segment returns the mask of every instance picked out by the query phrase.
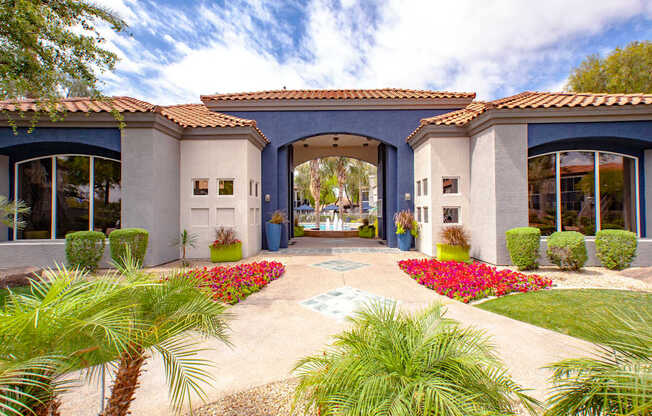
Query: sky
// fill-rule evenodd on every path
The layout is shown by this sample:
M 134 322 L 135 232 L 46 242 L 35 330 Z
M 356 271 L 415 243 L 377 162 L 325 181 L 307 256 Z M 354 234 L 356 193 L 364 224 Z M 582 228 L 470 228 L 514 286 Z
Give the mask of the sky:
M 126 32 L 119 34 L 102 28 L 106 48 L 118 54 L 120 61 L 113 72 L 102 74 L 103 92 L 108 95 L 128 95 L 161 105 L 200 102 L 199 95 L 273 89 L 316 89 L 405 88 L 473 92 L 482 100 L 496 99 L 524 91 L 560 91 L 565 87 L 569 73 L 589 54 L 605 54 L 632 41 L 652 39 L 652 0 L 434 0 L 426 1 L 392 0 L 363 1 L 349 0 L 228 0 L 224 1 L 160 0 L 94 0 L 119 14 L 130 25 Z

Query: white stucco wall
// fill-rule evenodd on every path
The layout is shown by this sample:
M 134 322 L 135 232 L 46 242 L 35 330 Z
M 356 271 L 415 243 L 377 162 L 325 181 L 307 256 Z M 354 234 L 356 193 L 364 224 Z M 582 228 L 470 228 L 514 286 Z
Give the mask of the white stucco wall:
M 475 258 L 495 264 L 509 264 L 510 260 L 505 243 L 505 232 L 512 227 L 527 226 L 528 222 L 527 195 L 527 127 L 524 123 L 517 125 L 495 125 L 471 137 L 471 221 L 472 243 L 471 255 Z
M 247 257 L 256 254 L 260 249 L 260 182 L 261 162 L 260 151 L 245 138 L 241 140 L 227 139 L 181 140 L 181 157 L 179 183 L 180 230 L 185 229 L 198 235 L 197 247 L 188 251 L 187 256 L 191 258 L 208 258 L 210 254 L 209 246 L 215 238 L 216 229 L 221 226 L 234 228 L 238 239 L 243 242 L 243 256 Z M 218 196 L 218 179 L 234 179 L 234 196 Z M 193 179 L 208 179 L 208 196 L 193 196 Z M 258 183 L 258 197 L 249 196 L 249 183 L 250 179 Z M 254 209 L 253 215 L 250 209 Z
M 10 188 L 9 183 L 10 179 L 9 162 L 9 156 L 0 155 L 0 195 L 6 196 L 8 199 L 13 200 L 13 195 L 9 195 Z M 0 241 L 7 241 L 8 237 L 8 228 L 4 225 L 0 223 Z
M 145 265 L 155 265 L 178 259 L 180 250 L 172 244 L 179 233 L 179 173 L 180 145 L 179 140 L 158 130 L 147 128 L 125 128 L 122 133 L 121 147 L 122 167 L 122 227 L 140 227 L 149 230 L 149 244 L 145 261 Z
M 425 206 L 428 206 L 430 212 L 433 203 L 430 199 L 431 192 L 426 196 L 417 196 L 417 187 L 416 182 L 426 178 L 430 181 L 432 176 L 431 159 L 432 154 L 430 141 L 427 140 L 414 149 L 414 195 L 415 217 L 417 208 Z M 417 250 L 430 256 L 434 256 L 432 225 L 432 215 L 429 211 L 428 223 L 424 223 L 423 218 L 420 223 L 421 229 L 420 235 L 415 242 L 415 246 Z
M 647 238 L 652 238 L 652 149 L 649 149 L 644 152 L 645 186 L 645 197 L 646 203 L 644 208 L 646 215 L 646 234 Z

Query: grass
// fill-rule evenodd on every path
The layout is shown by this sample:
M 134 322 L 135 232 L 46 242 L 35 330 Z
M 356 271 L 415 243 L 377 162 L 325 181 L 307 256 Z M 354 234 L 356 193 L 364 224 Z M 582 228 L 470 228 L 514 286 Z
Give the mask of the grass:
M 566 289 L 564 290 L 547 290 L 518 294 L 495 299 L 475 305 L 479 308 L 572 336 L 590 341 L 597 341 L 591 331 L 593 323 L 598 322 L 605 317 L 608 309 L 620 314 L 640 313 L 644 316 L 652 316 L 652 293 L 596 289 Z

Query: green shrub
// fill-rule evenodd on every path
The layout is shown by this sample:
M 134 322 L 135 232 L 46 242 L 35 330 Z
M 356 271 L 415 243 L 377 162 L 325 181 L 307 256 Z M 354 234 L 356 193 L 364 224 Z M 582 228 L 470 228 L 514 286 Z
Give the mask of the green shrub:
M 109 237 L 111 258 L 118 264 L 122 265 L 128 249 L 132 259 L 140 265 L 144 264 L 144 259 L 148 243 L 148 231 L 141 228 L 126 228 L 115 230 L 110 233 Z
M 595 242 L 596 246 L 596 254 L 602 265 L 607 268 L 613 270 L 620 270 L 629 267 L 636 255 L 637 245 L 637 238 L 635 233 L 623 230 L 610 230 L 602 230 L 597 233 Z
M 552 262 L 558 266 L 563 270 L 580 270 L 586 262 L 588 258 L 584 237 L 584 235 L 575 231 L 554 232 L 548 239 L 547 252 L 548 256 Z
M 80 231 L 66 234 L 65 239 L 65 249 L 67 262 L 69 266 L 92 271 L 96 270 L 105 250 L 105 241 L 106 237 L 103 232 L 93 231 Z
M 519 227 L 511 229 L 506 232 L 506 244 L 513 264 L 517 266 L 519 270 L 532 270 L 537 269 L 538 265 L 537 260 L 539 256 L 540 240 L 541 233 L 540 229 L 533 227 Z

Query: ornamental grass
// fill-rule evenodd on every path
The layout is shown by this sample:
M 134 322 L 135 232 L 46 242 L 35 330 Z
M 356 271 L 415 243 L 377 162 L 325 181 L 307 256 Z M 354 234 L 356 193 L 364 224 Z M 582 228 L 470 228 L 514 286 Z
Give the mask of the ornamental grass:
M 475 263 L 469 264 L 452 261 L 441 262 L 433 259 L 410 259 L 399 262 L 399 268 L 409 275 L 420 284 L 434 290 L 440 294 L 465 303 L 491 296 L 501 296 L 515 292 L 528 292 L 548 288 L 552 285 L 552 280 L 538 275 L 528 275 L 507 269 L 498 270 L 494 267 L 481 263 Z
M 190 270 L 185 273 L 187 277 L 199 280 L 199 285 L 211 291 L 213 295 L 213 299 L 230 304 L 235 304 L 243 300 L 251 294 L 257 292 L 274 280 L 278 279 L 285 271 L 285 267 L 281 262 L 267 261 L 257 262 L 211 268 L 204 267 Z

